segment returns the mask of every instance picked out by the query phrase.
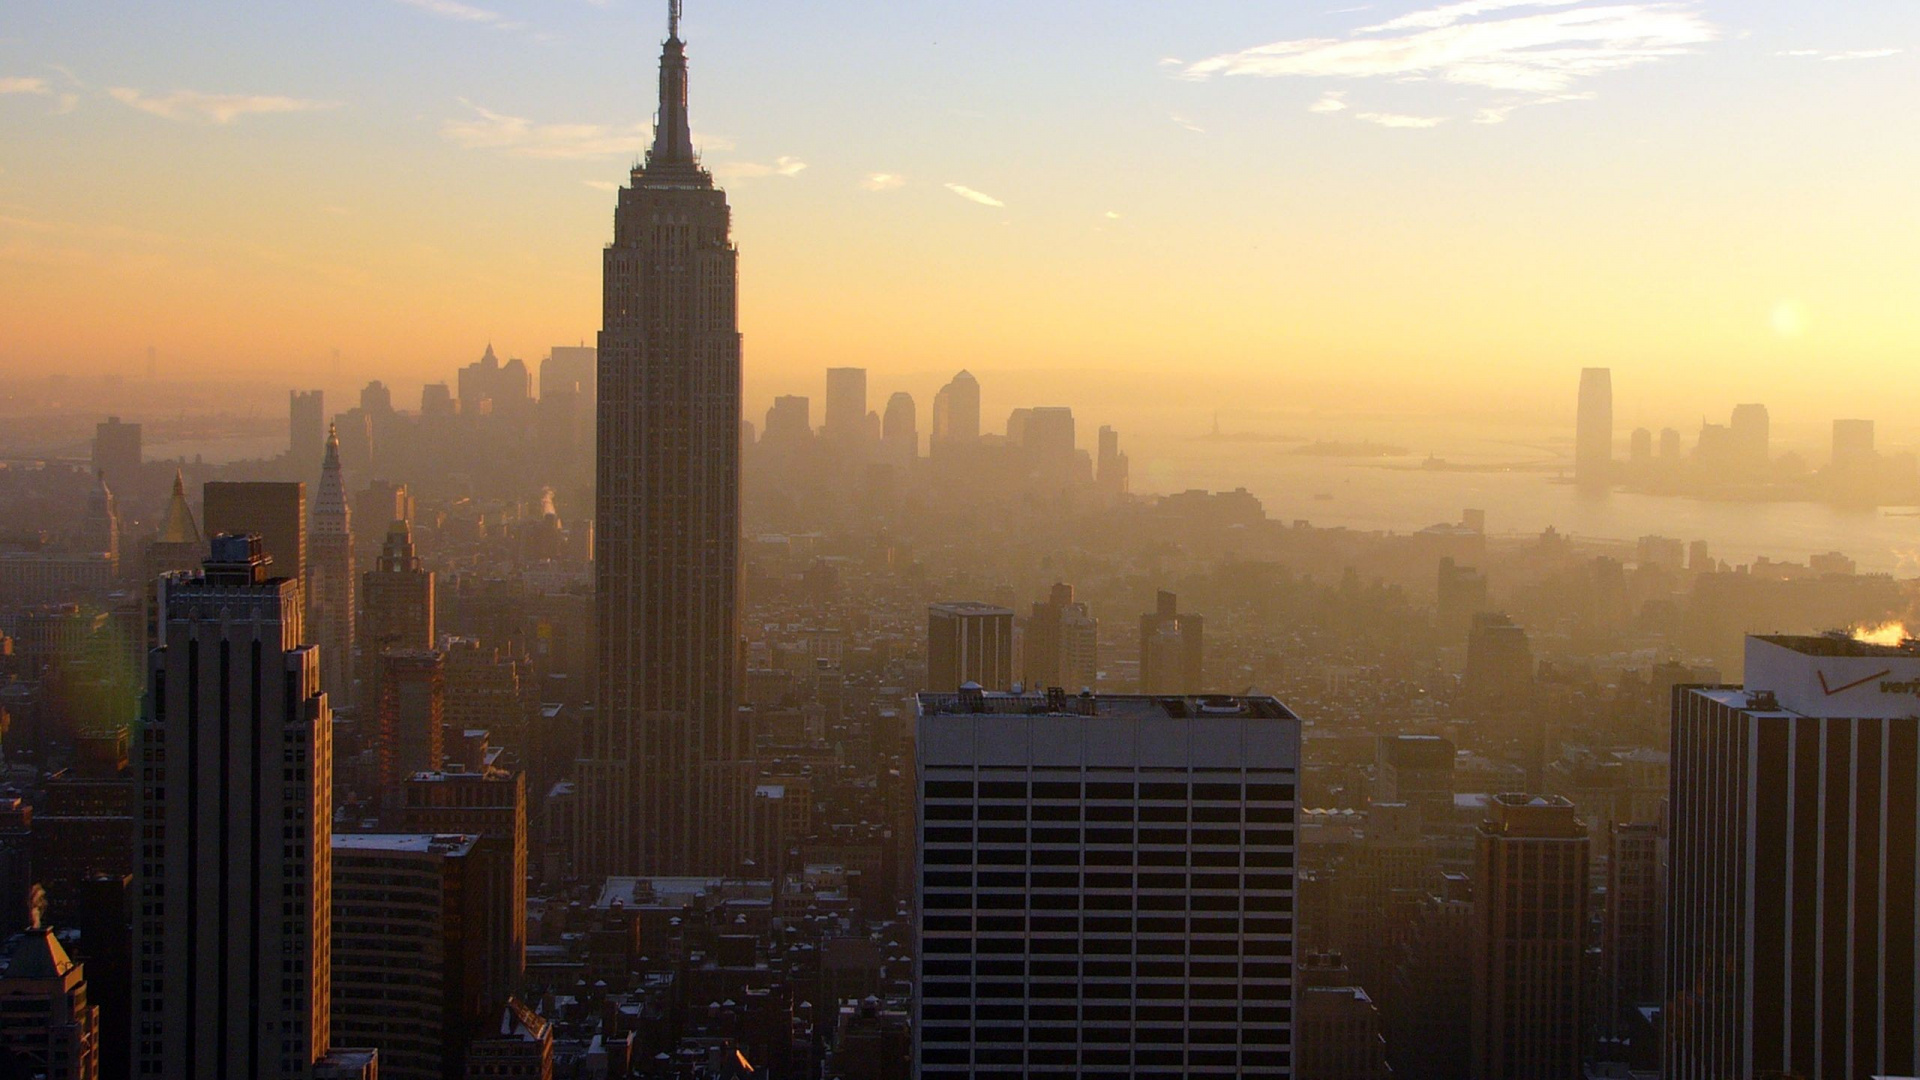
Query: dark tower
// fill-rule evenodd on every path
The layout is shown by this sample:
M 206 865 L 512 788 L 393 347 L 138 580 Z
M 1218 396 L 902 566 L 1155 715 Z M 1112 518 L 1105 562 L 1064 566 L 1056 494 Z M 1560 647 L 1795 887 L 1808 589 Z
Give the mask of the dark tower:
M 727 201 L 693 151 L 688 115 L 687 63 L 675 0 L 660 68 L 660 105 L 653 147 L 619 194 L 613 242 L 604 251 L 604 309 L 598 356 L 596 582 L 599 653 L 598 711 L 583 762 L 578 869 L 589 874 L 688 874 L 732 871 L 739 805 L 734 777 L 744 755 L 736 708 L 741 342 L 737 327 L 737 270 Z

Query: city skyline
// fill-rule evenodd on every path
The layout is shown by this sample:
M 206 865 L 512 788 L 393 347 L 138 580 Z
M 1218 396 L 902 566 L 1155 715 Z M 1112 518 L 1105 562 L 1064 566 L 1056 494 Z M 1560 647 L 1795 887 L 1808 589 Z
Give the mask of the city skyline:
M 1485 388 L 1455 372 L 1492 366 L 1513 404 L 1551 402 L 1561 365 L 1605 366 L 1671 400 L 1732 379 L 1742 400 L 1786 395 L 1843 416 L 1876 391 L 1871 373 L 1920 341 L 1894 297 L 1913 268 L 1914 222 L 1862 209 L 1893 204 L 1909 166 L 1885 126 L 1906 124 L 1911 12 L 1858 4 L 1801 26 L 1788 5 L 1568 3 L 1453 8 L 1403 3 L 1360 11 L 1248 13 L 1234 5 L 1198 5 L 1172 21 L 1137 4 L 1103 10 L 774 8 L 749 19 L 697 4 L 687 15 L 718 85 L 699 107 L 705 161 L 724 183 L 752 189 L 738 226 L 751 266 L 741 324 L 753 338 L 748 400 L 806 387 L 821 366 L 867 366 L 880 386 L 937 370 L 1107 371 L 1149 384 L 1168 370 L 1220 393 L 1279 386 L 1322 407 L 1482 403 Z M 651 136 L 648 78 L 630 54 L 659 36 L 652 4 L 489 5 L 389 0 L 310 17 L 217 3 L 163 16 L 112 5 L 104 32 L 84 35 L 71 9 L 34 11 L 0 48 L 0 112 L 19 135 L 0 166 L 0 280 L 24 330 L 0 355 L 0 371 L 22 372 L 50 359 L 76 371 L 143 371 L 147 347 L 194 370 L 237 372 L 261 363 L 376 366 L 426 377 L 489 336 L 523 356 L 592 327 L 591 242 L 605 230 L 605 193 Z M 1465 41 L 1466 61 L 1396 70 L 1382 59 L 1394 41 L 1413 54 L 1439 40 Z M 1555 43 L 1582 58 L 1562 69 L 1528 54 Z M 122 183 L 127 153 L 146 161 L 149 183 Z M 193 43 L 215 33 L 235 46 L 211 54 Z M 817 56 L 845 58 L 824 77 Z

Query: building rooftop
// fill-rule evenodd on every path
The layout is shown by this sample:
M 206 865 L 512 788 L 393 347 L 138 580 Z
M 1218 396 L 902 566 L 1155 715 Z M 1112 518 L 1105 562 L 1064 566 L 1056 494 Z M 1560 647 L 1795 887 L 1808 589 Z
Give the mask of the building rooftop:
M 479 841 L 479 836 L 467 834 L 335 833 L 332 837 L 332 848 L 337 851 L 376 851 L 408 853 L 466 854 Z
M 1276 699 L 1265 695 L 1095 695 L 1087 692 L 1072 696 L 1058 691 L 1013 693 L 963 688 L 958 692 L 922 692 L 916 696 L 920 717 L 983 715 L 1006 715 L 1113 718 L 1138 720 L 1243 717 L 1294 721 L 1299 718 Z
M 929 604 L 929 610 L 961 615 L 1004 615 L 1011 616 L 1015 613 L 1008 608 L 982 602 L 962 601 L 958 602 L 938 602 Z
M 1826 658 L 1920 658 L 1920 641 L 1909 639 L 1898 645 L 1879 644 L 1860 640 L 1842 633 L 1819 635 L 1754 635 L 1757 639 L 1807 656 Z

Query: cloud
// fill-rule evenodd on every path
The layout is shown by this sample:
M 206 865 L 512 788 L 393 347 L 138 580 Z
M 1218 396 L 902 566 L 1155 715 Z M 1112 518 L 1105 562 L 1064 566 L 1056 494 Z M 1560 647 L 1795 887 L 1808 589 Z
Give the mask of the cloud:
M 862 188 L 869 191 L 880 192 L 894 190 L 903 186 L 906 182 L 904 177 L 899 174 L 880 172 L 870 174 L 859 183 Z
M 1877 49 L 1834 51 L 1818 49 L 1799 49 L 1778 51 L 1774 55 L 1778 57 L 1816 59 L 1826 62 L 1838 62 L 1880 59 L 1901 55 L 1906 51 L 1901 48 L 1881 48 Z
M 1350 108 L 1345 100 L 1346 92 L 1342 91 L 1328 91 L 1318 100 L 1308 107 L 1309 112 L 1321 114 L 1330 114 L 1340 112 Z
M 397 0 L 397 2 L 452 20 L 486 24 L 498 24 L 506 21 L 505 16 L 498 12 L 476 7 L 453 0 Z
M 727 179 L 751 179 L 775 176 L 793 178 L 808 167 L 807 162 L 788 156 L 780 156 L 772 164 L 753 162 L 729 162 L 712 164 L 711 168 L 715 175 Z
M 44 79 L 33 77 L 0 77 L 0 95 L 23 94 L 45 95 L 53 92 Z
M 1404 129 L 1427 129 L 1436 127 L 1446 122 L 1447 118 L 1376 112 L 1363 112 L 1355 115 L 1357 119 L 1389 128 Z
M 177 90 L 162 96 L 150 96 L 137 89 L 128 87 L 112 87 L 106 92 L 115 100 L 148 114 L 174 121 L 207 121 L 223 125 L 245 115 L 293 113 L 326 110 L 338 107 L 339 103 L 268 95 L 234 94 L 213 94 L 190 90 Z
M 1205 129 L 1184 116 L 1177 114 L 1171 114 L 1169 118 L 1173 123 L 1191 132 L 1205 134 Z
M 1004 202 L 992 196 L 961 184 L 953 183 L 946 183 L 945 187 L 962 198 L 988 207 L 1001 208 L 1006 207 Z
M 1568 102 L 1593 100 L 1599 95 L 1590 91 L 1554 96 L 1533 98 L 1521 100 L 1511 100 L 1477 110 L 1473 121 L 1478 124 L 1496 124 L 1505 122 L 1513 112 L 1520 108 Z
M 1346 37 L 1285 40 L 1217 56 L 1187 66 L 1182 77 L 1202 81 L 1218 76 L 1374 79 L 1408 82 L 1433 80 L 1501 95 L 1482 107 L 1506 110 L 1541 99 L 1566 100 L 1577 85 L 1608 74 L 1688 55 L 1720 36 L 1716 27 L 1688 6 L 1663 2 L 1590 2 L 1586 0 L 1465 0 L 1418 11 L 1352 31 Z
M 516 156 L 544 159 L 586 159 L 636 154 L 651 138 L 650 124 L 620 126 L 583 123 L 537 123 L 529 119 L 496 112 L 464 99 L 459 100 L 474 113 L 470 118 L 446 120 L 440 129 L 444 139 L 466 149 L 498 151 Z
M 584 185 L 595 190 L 610 192 L 617 192 L 622 185 L 615 181 L 591 179 L 582 181 Z
M 1110 210 L 1104 213 L 1104 217 L 1109 220 L 1119 220 L 1123 217 L 1119 212 Z

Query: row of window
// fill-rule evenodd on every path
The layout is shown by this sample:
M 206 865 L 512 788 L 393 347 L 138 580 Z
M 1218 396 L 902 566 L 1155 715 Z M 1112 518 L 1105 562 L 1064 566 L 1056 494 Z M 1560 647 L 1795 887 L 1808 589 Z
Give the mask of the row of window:
M 1258 896 L 1243 896 L 1233 892 L 1198 894 L 1178 890 L 1157 894 L 1137 894 L 1123 891 L 1087 893 L 984 893 L 980 894 L 931 892 L 924 897 L 923 907 L 928 911 L 953 911 L 967 909 L 997 912 L 1027 910 L 1052 912 L 1080 910 L 1097 911 L 1240 911 L 1244 901 L 1249 910 L 1267 913 L 1292 911 L 1293 897 L 1282 893 L 1264 893 Z
M 1283 917 L 1198 916 L 1191 918 L 1163 915 L 1134 917 L 1126 914 L 1101 916 L 1053 915 L 982 915 L 977 918 L 963 914 L 928 914 L 922 919 L 922 931 L 929 933 L 952 932 L 1005 932 L 1064 933 L 1218 934 L 1284 934 L 1292 932 L 1292 919 Z
M 1026 938 L 931 937 L 922 942 L 922 951 L 929 957 L 944 954 L 986 955 L 1066 955 L 1241 956 L 1280 956 L 1292 953 L 1292 941 L 1283 939 L 1197 939 L 1182 935 L 1163 938 L 1136 938 L 1130 936 L 1111 938 L 1066 936 Z
M 955 959 L 925 958 L 922 963 L 922 973 L 929 978 L 968 977 L 972 975 L 989 978 L 1007 977 L 1049 979 L 1085 977 L 1100 980 L 1122 980 L 1132 978 L 1179 978 L 1184 976 L 1196 979 L 1244 977 L 1249 980 L 1291 980 L 1292 964 L 1286 959 L 1248 960 L 1243 963 L 1232 960 L 1194 960 L 1183 969 L 1179 961 L 1145 960 L 1136 963 L 1125 960 L 1021 959 Z
M 1184 823 L 1190 820 L 1206 824 L 1248 822 L 1258 824 L 1292 824 L 1295 810 L 1289 805 L 1231 806 L 1189 806 L 1184 803 L 1097 805 L 1058 804 L 946 802 L 925 804 L 921 814 L 926 821 L 1080 822 L 1109 823 Z
M 1198 1028 L 1180 1027 L 1079 1027 L 964 1026 L 926 1025 L 923 1036 L 923 1043 L 1095 1043 L 1112 1045 L 1153 1044 L 1286 1046 L 1290 1044 L 1290 1032 L 1263 1018 L 1253 1027 Z M 1267 1013 L 1286 1012 L 1284 1008 L 1271 1008 L 1261 1011 Z
M 1020 843 L 1101 844 L 1135 846 L 1198 846 L 1255 847 L 1290 846 L 1293 842 L 1293 832 L 1288 829 L 1173 828 L 1091 827 L 1087 828 L 1010 825 L 939 825 L 927 824 L 922 835 L 926 843 L 998 843 Z
M 1292 997 L 1291 983 L 1281 982 L 1214 983 L 1090 981 L 1080 984 L 1066 982 L 928 981 L 925 985 L 925 1000 L 929 1003 L 941 1000 L 978 1001 L 984 999 L 1096 999 L 1193 1001 L 1198 1000 L 1287 1003 Z
M 1234 1004 L 1188 1006 L 1180 1003 L 1161 1005 L 1046 1003 L 989 1004 L 955 1003 L 922 1005 L 921 1014 L 923 1021 L 989 1021 L 1084 1022 L 1093 1023 L 1107 1022 L 1210 1023 L 1271 1022 L 1273 1006 L 1244 1007 Z
M 1045 780 L 1033 781 L 987 780 L 978 782 L 963 780 L 927 780 L 924 792 L 926 798 L 1036 799 L 1142 800 L 1261 801 L 1292 801 L 1295 797 L 1295 785 L 1282 783 L 1233 783 L 1210 781 L 1187 783 L 1166 782 L 1064 781 Z

